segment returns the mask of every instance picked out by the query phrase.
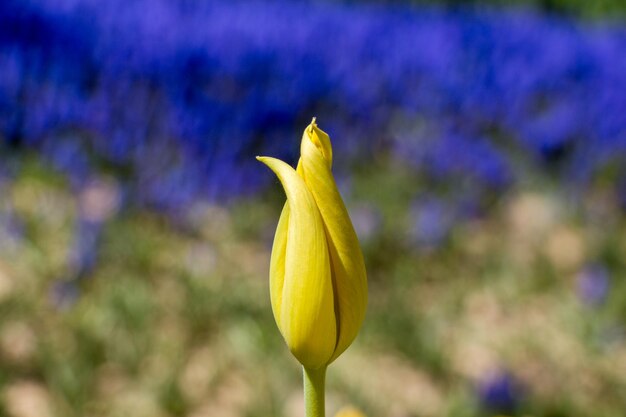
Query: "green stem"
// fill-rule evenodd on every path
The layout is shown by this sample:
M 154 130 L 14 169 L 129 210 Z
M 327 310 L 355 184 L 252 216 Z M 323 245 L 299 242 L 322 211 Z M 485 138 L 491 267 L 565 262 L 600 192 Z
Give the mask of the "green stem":
M 326 366 L 318 369 L 308 369 L 303 366 L 304 396 L 306 417 L 325 417 L 325 382 Z

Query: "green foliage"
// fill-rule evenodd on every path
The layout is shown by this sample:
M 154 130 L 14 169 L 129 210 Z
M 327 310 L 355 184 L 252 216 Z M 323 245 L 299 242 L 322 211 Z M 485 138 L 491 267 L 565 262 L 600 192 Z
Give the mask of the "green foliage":
M 26 226 L 20 245 L 3 251 L 0 257 L 0 338 L 0 416 L 24 416 L 19 410 L 29 400 L 42 407 L 41 416 L 176 416 L 180 415 L 287 416 L 300 409 L 301 377 L 298 366 L 286 350 L 270 311 L 267 279 L 272 233 L 283 200 L 280 195 L 247 200 L 229 207 L 205 206 L 188 226 L 176 225 L 153 213 L 126 211 L 105 225 L 95 270 L 77 284 L 77 301 L 58 306 L 51 296 L 52 288 L 69 273 L 68 256 L 75 234 L 76 202 L 65 184 L 36 165 L 8 189 L 17 216 Z M 621 359 L 626 353 L 623 328 L 626 321 L 626 285 L 620 278 L 626 275 L 626 223 L 617 205 L 603 204 L 600 218 L 584 205 L 573 211 L 564 198 L 550 190 L 512 190 L 485 216 L 459 222 L 436 246 L 423 246 L 413 235 L 412 203 L 421 196 L 420 180 L 382 160 L 368 170 L 356 170 L 347 200 L 350 212 L 366 206 L 375 212 L 374 223 L 361 238 L 368 265 L 370 289 L 369 311 L 361 334 L 346 354 L 330 366 L 328 376 L 329 412 L 352 402 L 370 415 L 445 416 L 486 416 L 476 389 L 493 370 L 508 369 L 524 387 L 519 412 L 534 417 L 579 416 L 618 416 L 626 406 L 626 379 Z M 578 274 L 589 263 L 602 263 L 610 273 L 610 289 L 605 303 L 586 304 L 577 296 Z

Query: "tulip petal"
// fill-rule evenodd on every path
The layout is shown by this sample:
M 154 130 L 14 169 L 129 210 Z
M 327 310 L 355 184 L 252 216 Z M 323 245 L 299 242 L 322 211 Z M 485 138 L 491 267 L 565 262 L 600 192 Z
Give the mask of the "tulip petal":
M 329 252 L 322 220 L 314 199 L 302 178 L 289 165 L 275 158 L 259 157 L 257 159 L 267 165 L 277 176 L 281 182 L 287 196 L 288 210 L 281 222 L 286 222 L 287 226 L 279 224 L 279 236 L 278 249 L 284 245 L 284 275 L 281 296 L 274 295 L 273 305 L 280 301 L 280 312 L 275 315 L 280 330 L 294 356 L 306 367 L 316 369 L 327 364 L 334 352 L 337 338 L 337 332 L 334 311 L 333 288 L 330 269 Z M 271 291 L 279 290 L 281 284 L 281 277 L 272 277 Z M 275 266 L 273 272 L 278 274 L 282 272 L 281 267 Z M 275 262 L 278 264 L 283 255 L 279 254 Z M 286 242 L 283 243 L 285 232 L 286 228 Z
M 281 314 L 282 296 L 285 274 L 285 264 L 288 233 L 289 213 L 289 203 L 285 203 L 279 219 L 273 242 L 270 264 L 270 297 L 272 309 L 276 323 L 281 323 Z
M 309 141 L 313 143 L 320 152 L 330 168 L 332 167 L 332 160 L 333 156 L 332 147 L 329 135 L 318 127 L 316 123 L 316 118 L 313 118 L 312 122 L 305 130 L 303 135 L 303 139 L 306 137 Z
M 300 162 L 305 182 L 314 198 L 324 223 L 330 255 L 333 285 L 335 293 L 335 312 L 337 323 L 338 340 L 331 361 L 335 359 L 352 343 L 360 328 L 365 315 L 367 303 L 367 280 L 364 262 L 358 239 L 331 172 L 332 152 L 327 134 L 317 127 L 314 122 L 305 130 L 301 145 L 301 157 Z

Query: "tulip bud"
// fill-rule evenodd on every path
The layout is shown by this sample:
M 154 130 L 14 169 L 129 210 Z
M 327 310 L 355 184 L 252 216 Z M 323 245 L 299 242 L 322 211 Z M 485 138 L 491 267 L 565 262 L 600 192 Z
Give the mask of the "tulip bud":
M 306 368 L 315 369 L 324 367 L 333 361 L 348 348 L 356 336 L 364 318 L 367 301 L 367 282 L 364 262 L 356 234 L 331 172 L 332 160 L 332 149 L 329 136 L 316 126 L 315 118 L 305 130 L 301 144 L 301 156 L 296 170 L 279 160 L 267 157 L 257 157 L 278 176 L 288 198 L 279 220 L 272 250 L 270 269 L 270 297 L 275 320 L 291 352 Z

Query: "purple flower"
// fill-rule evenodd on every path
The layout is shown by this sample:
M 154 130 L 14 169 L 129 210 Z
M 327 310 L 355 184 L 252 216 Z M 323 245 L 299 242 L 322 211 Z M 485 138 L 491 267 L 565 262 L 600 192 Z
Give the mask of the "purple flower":
M 451 227 L 453 223 L 453 214 L 450 206 L 443 201 L 434 197 L 427 197 L 415 202 L 410 212 L 410 218 L 413 223 L 413 228 L 409 230 L 414 241 L 420 246 L 427 248 L 432 248 L 441 245 L 448 236 Z
M 603 304 L 606 300 L 610 287 L 610 280 L 609 273 L 603 265 L 599 264 L 587 265 L 577 276 L 577 293 L 582 302 L 591 306 L 597 306 Z
M 514 414 L 521 402 L 523 396 L 520 382 L 508 371 L 499 371 L 486 377 L 480 384 L 478 388 L 478 397 L 482 407 L 492 413 L 497 413 Z

